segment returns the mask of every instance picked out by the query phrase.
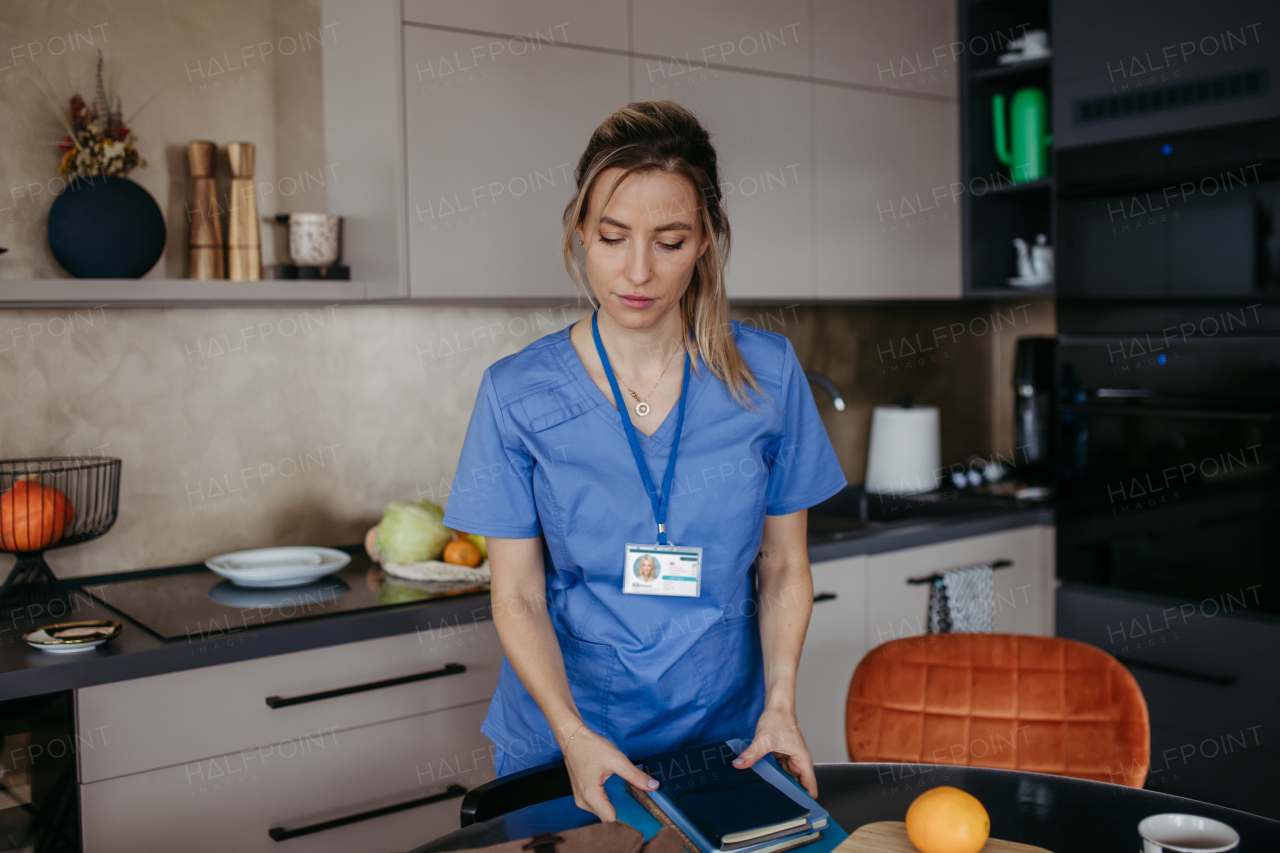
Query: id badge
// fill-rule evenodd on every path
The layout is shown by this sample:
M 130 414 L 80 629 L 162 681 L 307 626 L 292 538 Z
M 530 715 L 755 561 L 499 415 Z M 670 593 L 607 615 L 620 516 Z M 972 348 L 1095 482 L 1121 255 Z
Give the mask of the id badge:
M 699 597 L 702 556 L 702 547 L 627 544 L 625 548 L 623 593 L 688 597 Z

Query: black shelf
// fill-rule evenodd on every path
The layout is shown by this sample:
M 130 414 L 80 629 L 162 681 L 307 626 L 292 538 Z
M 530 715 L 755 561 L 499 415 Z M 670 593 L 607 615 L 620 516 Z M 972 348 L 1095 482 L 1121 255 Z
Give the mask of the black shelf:
M 1044 190 L 1052 191 L 1054 184 L 1052 179 L 1047 178 L 1030 182 L 993 185 L 987 194 L 995 195 L 1019 193 L 1026 193 Z
M 972 298 L 1001 298 L 1054 293 L 1053 284 L 1030 289 L 1007 285 L 1007 280 L 1017 275 L 1013 240 L 1018 237 L 1033 245 L 1037 234 L 1046 234 L 1050 245 L 1056 245 L 1055 182 L 1052 174 L 1029 182 L 1013 182 L 1009 167 L 999 162 L 995 152 L 992 107 L 993 96 L 1003 96 L 1007 109 L 1017 91 L 1031 86 L 1043 90 L 1046 103 L 1046 121 L 1051 123 L 1052 57 L 999 66 L 997 56 L 1005 51 L 1003 47 L 980 54 L 975 50 L 960 56 L 961 122 L 961 161 L 965 190 L 963 202 L 963 232 L 964 296 Z M 967 45 L 1007 45 L 1008 37 L 1032 29 L 1050 30 L 1050 0 L 958 0 L 959 39 Z M 1051 170 L 1053 159 L 1050 153 L 1046 158 Z
M 1044 58 L 1006 65 L 998 65 L 976 71 L 969 75 L 969 80 L 985 80 L 1016 76 L 1034 71 L 1050 68 L 1051 57 Z

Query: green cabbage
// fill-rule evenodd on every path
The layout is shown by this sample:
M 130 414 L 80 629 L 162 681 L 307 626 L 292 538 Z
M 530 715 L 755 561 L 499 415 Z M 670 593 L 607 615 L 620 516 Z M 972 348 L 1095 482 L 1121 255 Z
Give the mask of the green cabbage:
M 401 565 L 437 559 L 453 536 L 443 524 L 444 510 L 436 504 L 424 500 L 418 502 L 396 501 L 387 505 L 378 528 L 377 541 L 383 561 Z

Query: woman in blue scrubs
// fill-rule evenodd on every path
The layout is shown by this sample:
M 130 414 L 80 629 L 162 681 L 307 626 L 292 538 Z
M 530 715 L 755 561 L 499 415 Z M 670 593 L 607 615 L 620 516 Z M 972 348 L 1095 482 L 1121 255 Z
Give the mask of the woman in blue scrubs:
M 728 319 L 723 273 L 730 237 L 714 148 L 695 115 L 669 101 L 634 103 L 614 113 L 595 131 L 575 171 L 577 193 L 566 209 L 563 251 L 567 268 L 596 308 L 591 316 L 496 363 L 485 371 L 448 502 L 445 524 L 487 537 L 494 618 L 505 652 L 497 688 L 481 730 L 493 741 L 499 776 L 564 757 L 578 805 L 609 821 L 616 817 L 601 786 L 613 773 L 644 789 L 658 786 L 631 759 L 736 737 L 752 740 L 738 766 L 749 766 L 768 751 L 815 796 L 813 766 L 793 709 L 796 672 L 813 600 L 806 542 L 806 510 L 844 488 L 844 478 L 789 340 Z M 647 555 L 659 568 L 651 582 L 633 571 Z

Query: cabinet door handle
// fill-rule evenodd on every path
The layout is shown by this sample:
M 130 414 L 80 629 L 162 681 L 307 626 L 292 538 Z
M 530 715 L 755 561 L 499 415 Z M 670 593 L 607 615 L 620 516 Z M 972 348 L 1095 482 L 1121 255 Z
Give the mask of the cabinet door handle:
M 445 792 L 355 814 L 292 829 L 277 827 L 269 829 L 268 834 L 273 841 L 279 842 L 339 827 L 462 796 L 468 792 L 460 785 L 453 784 L 448 786 Z
M 465 664 L 447 663 L 443 668 L 421 673 L 314 693 L 290 697 L 270 696 L 265 699 L 266 704 L 273 709 L 333 698 L 340 696 L 374 690 L 466 672 Z
M 819 592 L 814 595 L 813 602 L 816 603 L 823 601 L 835 600 L 837 597 L 837 593 L 827 592 Z

